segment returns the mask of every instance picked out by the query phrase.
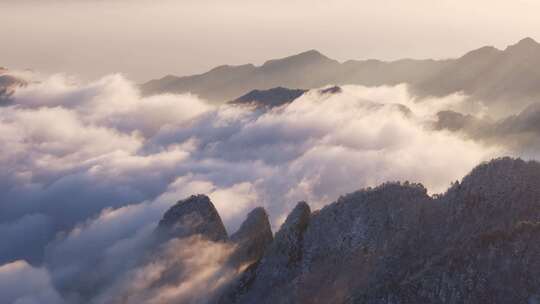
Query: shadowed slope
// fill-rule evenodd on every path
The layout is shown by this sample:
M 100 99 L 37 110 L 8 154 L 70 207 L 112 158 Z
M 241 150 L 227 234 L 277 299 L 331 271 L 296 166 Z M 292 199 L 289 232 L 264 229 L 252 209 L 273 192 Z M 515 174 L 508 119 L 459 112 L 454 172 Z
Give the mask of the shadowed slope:
M 459 183 L 454 184 L 444 195 L 429 197 L 422 185 L 391 183 L 347 195 L 319 211 L 301 216 L 299 209 L 310 210 L 299 205 L 291 214 L 260 262 L 244 272 L 243 279 L 246 284 L 236 290 L 236 295 L 230 303 L 269 303 L 385 303 L 533 303 L 540 296 L 540 282 L 536 275 L 540 269 L 540 169 L 539 163 L 503 158 L 478 166 Z M 298 231 L 291 234 L 282 231 Z

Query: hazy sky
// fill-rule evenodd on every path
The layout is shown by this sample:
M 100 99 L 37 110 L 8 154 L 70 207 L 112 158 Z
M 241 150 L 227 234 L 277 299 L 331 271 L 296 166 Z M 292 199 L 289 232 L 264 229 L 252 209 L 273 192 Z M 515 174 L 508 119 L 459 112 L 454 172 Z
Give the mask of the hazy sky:
M 540 0 L 498 0 L 379 0 L 375 1 L 351 0 L 326 1 L 312 0 L 233 0 L 221 1 L 199 0 L 128 0 L 0 0 L 0 65 L 12 68 L 30 68 L 47 72 L 67 72 L 87 78 L 94 78 L 112 72 L 122 72 L 132 79 L 141 81 L 169 74 L 181 75 L 201 72 L 220 64 L 261 63 L 270 58 L 282 57 L 310 49 L 316 49 L 337 60 L 373 58 L 392 59 L 405 57 L 420 58 L 433 57 L 437 58 L 454 57 L 479 46 L 490 45 L 502 48 L 526 36 L 540 39 Z

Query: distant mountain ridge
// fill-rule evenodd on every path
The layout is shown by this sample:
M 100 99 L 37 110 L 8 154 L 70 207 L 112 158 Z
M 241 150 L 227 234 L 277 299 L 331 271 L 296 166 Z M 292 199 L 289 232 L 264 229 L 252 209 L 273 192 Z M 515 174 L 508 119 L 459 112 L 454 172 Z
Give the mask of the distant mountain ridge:
M 442 96 L 457 92 L 462 92 L 484 101 L 491 105 L 505 101 L 507 109 L 512 106 L 522 108 L 540 100 L 540 44 L 530 38 L 526 38 L 513 45 L 509 46 L 504 50 L 499 50 L 493 47 L 484 47 L 466 54 L 441 70 L 439 74 L 421 81 L 413 85 L 414 92 L 422 96 L 430 95 L 437 96 Z
M 420 97 L 433 96 L 442 96 L 457 92 L 461 92 L 495 105 L 500 102 L 512 102 L 514 106 L 523 108 L 540 98 L 540 44 L 531 38 L 526 38 L 502 50 L 491 47 L 483 47 L 472 51 L 457 59 L 437 60 L 428 59 L 424 60 L 406 59 L 388 62 L 376 60 L 351 60 L 341 63 L 327 57 L 316 50 L 312 50 L 288 57 L 270 60 L 259 66 L 249 64 L 237 66 L 221 66 L 199 75 L 179 77 L 170 75 L 160 79 L 152 80 L 140 86 L 143 94 L 174 93 L 190 92 L 216 103 L 222 103 L 236 98 L 256 89 L 263 90 L 279 87 L 311 89 L 331 85 L 355 84 L 369 86 L 392 85 L 403 83 L 409 84 L 413 93 Z
M 222 103 L 236 98 L 256 89 L 265 90 L 277 87 L 298 88 L 317 88 L 332 84 L 338 84 L 357 83 L 367 85 L 397 84 L 409 79 L 423 79 L 441 69 L 446 61 L 422 60 L 402 60 L 390 63 L 375 60 L 338 62 L 329 58 L 314 49 L 295 55 L 279 59 L 270 60 L 258 67 L 251 64 L 232 66 L 225 65 L 217 67 L 203 74 L 179 77 L 171 75 L 142 84 L 141 91 L 146 95 L 165 93 L 177 93 L 190 92 L 216 103 Z M 405 72 L 413 67 L 415 71 Z

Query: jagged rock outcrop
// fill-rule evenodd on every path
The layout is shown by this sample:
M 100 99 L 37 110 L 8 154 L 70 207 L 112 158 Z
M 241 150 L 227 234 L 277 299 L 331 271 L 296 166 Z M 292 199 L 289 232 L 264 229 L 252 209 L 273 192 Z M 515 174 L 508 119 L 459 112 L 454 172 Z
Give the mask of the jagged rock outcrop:
M 180 201 L 168 210 L 160 221 L 156 231 L 159 236 L 167 239 L 174 238 L 184 238 L 195 235 L 199 235 L 211 241 L 226 241 L 228 238 L 226 230 L 220 217 L 216 209 L 210 200 L 206 195 L 194 195 L 186 199 Z
M 235 302 L 253 283 L 255 277 L 255 271 L 259 264 L 261 259 L 270 245 L 272 244 L 273 236 L 267 214 L 263 207 L 257 207 L 249 213 L 239 229 L 229 238 L 236 248 L 229 259 L 228 265 L 241 271 L 241 275 L 232 281 L 222 293 L 218 295 L 212 303 L 226 304 Z
M 453 183 L 445 194 L 430 196 L 422 185 L 407 183 L 387 183 L 372 189 L 366 189 L 343 196 L 333 203 L 313 213 L 305 202 L 298 203 L 273 238 L 266 212 L 260 207 L 250 212 L 238 231 L 228 238 L 220 218 L 208 197 L 202 195 L 194 196 L 180 202 L 167 211 L 158 228 L 170 236 L 179 237 L 199 234 L 209 239 L 234 246 L 235 250 L 224 263 L 225 268 L 240 273 L 210 296 L 210 303 L 228 304 L 273 303 L 356 303 L 361 304 L 456 303 L 537 303 L 540 299 L 540 181 L 540 163 L 506 158 L 501 158 L 478 166 L 459 182 Z M 178 277 L 176 267 L 167 272 L 167 278 Z
M 289 215 L 280 229 L 276 234 L 273 242 L 266 252 L 261 261 L 252 267 L 247 269 L 243 275 L 239 280 L 241 284 L 234 286 L 233 290 L 229 291 L 229 303 L 296 303 L 296 290 L 294 280 L 297 276 L 301 266 L 303 237 L 310 220 L 311 214 L 309 206 L 304 202 L 300 202 Z M 279 294 L 275 292 L 279 290 Z
M 250 265 L 258 261 L 263 255 L 267 248 L 273 242 L 273 235 L 267 214 L 263 207 L 259 207 L 252 210 L 247 216 L 245 221 L 241 225 L 237 232 L 231 235 L 230 240 L 237 247 L 231 258 L 231 263 L 237 267 L 246 266 Z
M 479 166 L 463 179 L 461 183 L 455 183 L 444 195 L 428 196 L 425 188 L 418 184 L 390 183 L 371 189 L 362 190 L 342 197 L 336 202 L 310 214 L 308 205 L 302 202 L 290 214 L 261 260 L 245 270 L 238 284 L 229 288 L 227 300 L 220 303 L 360 303 L 395 304 L 418 303 L 537 303 L 540 298 L 540 228 L 540 163 L 503 158 Z
M 224 260 L 217 269 L 213 269 L 216 273 L 214 289 L 206 292 L 201 303 L 230 303 L 236 298 L 236 290 L 242 289 L 249 277 L 250 270 L 254 270 L 273 241 L 273 235 L 268 216 L 264 208 L 258 207 L 249 212 L 245 220 L 237 231 L 229 237 L 218 213 L 210 199 L 204 195 L 194 195 L 184 200 L 181 200 L 166 212 L 156 228 L 156 243 L 152 244 L 153 251 L 144 262 L 151 263 L 155 258 L 167 261 L 168 267 L 155 282 L 153 287 L 172 285 L 180 285 L 182 281 L 200 269 L 192 266 L 191 272 L 186 273 L 187 267 L 182 257 L 166 256 L 166 243 L 172 241 L 177 248 L 199 246 L 207 247 L 214 242 L 216 250 L 222 251 L 219 258 Z M 221 282 L 218 273 L 227 276 Z M 238 278 L 233 275 L 242 273 Z M 213 265 L 214 268 L 219 265 Z
M 275 236 L 274 241 L 261 261 L 261 270 L 259 273 L 262 277 L 267 276 L 264 280 L 272 278 L 285 281 L 283 274 L 288 273 L 292 273 L 299 264 L 302 259 L 302 246 L 304 233 L 309 223 L 311 215 L 310 207 L 304 202 L 299 202 L 289 215 Z M 280 270 L 284 272 L 280 275 Z

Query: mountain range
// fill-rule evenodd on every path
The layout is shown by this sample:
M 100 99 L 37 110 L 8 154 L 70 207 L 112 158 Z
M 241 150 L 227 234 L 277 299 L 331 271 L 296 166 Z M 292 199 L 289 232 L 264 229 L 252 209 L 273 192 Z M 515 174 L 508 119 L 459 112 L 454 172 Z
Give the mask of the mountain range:
M 532 161 L 527 162 L 519 159 L 503 158 L 481 164 L 459 182 L 455 182 L 444 194 L 430 196 L 421 184 L 393 182 L 347 194 L 320 210 L 312 211 L 306 202 L 299 202 L 273 237 L 266 213 L 260 206 L 251 212 L 238 231 L 229 238 L 219 216 L 208 196 L 199 195 L 180 201 L 167 212 L 156 231 L 166 232 L 169 237 L 185 239 L 195 235 L 216 242 L 235 244 L 236 252 L 228 263 L 237 268 L 237 276 L 223 287 L 215 290 L 210 303 L 364 303 L 369 304 L 448 303 L 537 303 L 540 299 L 540 222 L 540 164 Z
M 163 93 L 175 93 L 190 92 L 216 103 L 226 102 L 253 90 L 263 90 L 280 87 L 308 89 L 322 87 L 328 85 L 340 85 L 353 84 L 367 86 L 396 85 L 402 83 L 408 84 L 411 92 L 420 98 L 431 96 L 443 96 L 457 92 L 461 92 L 497 108 L 509 108 L 508 104 L 517 109 L 522 109 L 540 97 L 540 44 L 531 38 L 526 38 L 502 50 L 489 46 L 470 51 L 458 59 L 430 60 L 405 59 L 387 62 L 378 60 L 351 60 L 341 63 L 327 57 L 316 50 L 312 50 L 285 58 L 270 60 L 259 66 L 248 64 L 236 66 L 222 65 L 202 74 L 182 77 L 170 75 L 142 84 L 141 91 L 147 95 Z

